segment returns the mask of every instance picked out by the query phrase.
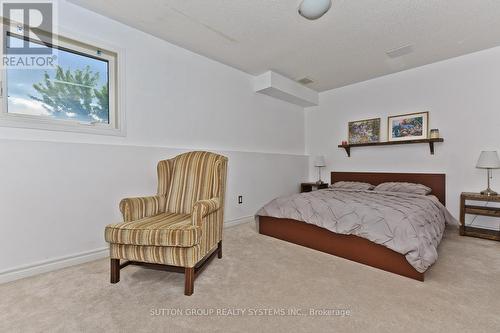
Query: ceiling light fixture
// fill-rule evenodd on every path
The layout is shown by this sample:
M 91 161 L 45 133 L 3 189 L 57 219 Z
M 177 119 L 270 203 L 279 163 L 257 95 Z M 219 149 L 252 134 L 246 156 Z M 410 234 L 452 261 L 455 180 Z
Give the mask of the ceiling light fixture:
M 314 20 L 318 19 L 324 15 L 330 9 L 331 5 L 331 0 L 303 0 L 299 7 L 298 11 L 300 15 L 310 20 Z

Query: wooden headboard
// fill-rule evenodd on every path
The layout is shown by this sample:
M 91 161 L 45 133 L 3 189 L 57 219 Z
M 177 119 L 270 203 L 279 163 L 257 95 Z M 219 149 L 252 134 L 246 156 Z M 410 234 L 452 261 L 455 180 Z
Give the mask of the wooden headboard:
M 378 185 L 384 182 L 409 182 L 422 184 L 432 189 L 432 195 L 435 195 L 445 206 L 446 196 L 446 174 L 440 174 L 410 173 L 387 173 L 365 172 L 331 172 L 331 182 L 332 184 L 339 181 L 353 181 L 366 182 L 374 185 Z

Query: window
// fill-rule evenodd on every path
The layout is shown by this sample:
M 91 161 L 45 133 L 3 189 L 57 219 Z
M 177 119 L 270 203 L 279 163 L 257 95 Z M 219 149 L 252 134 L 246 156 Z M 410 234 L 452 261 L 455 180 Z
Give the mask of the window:
M 120 135 L 123 120 L 117 110 L 118 105 L 117 76 L 117 53 L 59 36 L 52 44 L 47 44 L 7 31 L 2 39 L 7 51 L 3 58 L 4 69 L 2 74 L 1 93 L 2 100 L 0 125 L 83 132 Z M 10 57 L 9 48 L 21 47 L 25 42 L 39 50 L 50 49 L 52 63 L 29 63 L 39 60 L 35 57 L 23 56 Z

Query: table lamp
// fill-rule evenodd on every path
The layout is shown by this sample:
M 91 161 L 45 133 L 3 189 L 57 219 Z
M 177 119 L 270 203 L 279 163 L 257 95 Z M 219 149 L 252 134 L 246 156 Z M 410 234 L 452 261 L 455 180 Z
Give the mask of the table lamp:
M 322 184 L 323 183 L 321 179 L 321 168 L 326 166 L 325 159 L 323 155 L 320 155 L 315 157 L 314 164 L 315 167 L 318 167 L 319 173 L 319 178 L 317 182 L 315 183 L 320 184 Z
M 482 151 L 476 166 L 478 168 L 487 169 L 487 189 L 480 192 L 482 195 L 493 196 L 497 195 L 497 192 L 493 191 L 490 187 L 490 180 L 492 177 L 492 169 L 500 169 L 500 160 L 498 156 L 497 151 Z

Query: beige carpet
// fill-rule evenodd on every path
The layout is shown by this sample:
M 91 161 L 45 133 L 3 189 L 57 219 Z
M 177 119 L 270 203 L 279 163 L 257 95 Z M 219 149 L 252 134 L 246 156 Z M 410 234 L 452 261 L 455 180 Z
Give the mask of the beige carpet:
M 101 260 L 22 280 L 0 285 L 0 332 L 105 332 L 288 332 L 292 331 L 323 332 L 500 332 L 500 243 L 458 236 L 456 230 L 449 229 L 440 247 L 440 259 L 426 274 L 426 282 L 422 283 L 302 247 L 257 234 L 253 223 L 225 229 L 224 258 L 220 260 L 215 259 L 196 282 L 194 295 L 190 297 L 183 296 L 183 275 L 163 272 L 136 267 L 128 267 L 123 270 L 121 282 L 115 286 L 108 283 L 108 260 Z M 310 309 L 338 309 L 329 315 L 310 315 Z M 189 315 L 197 311 L 197 316 Z

